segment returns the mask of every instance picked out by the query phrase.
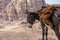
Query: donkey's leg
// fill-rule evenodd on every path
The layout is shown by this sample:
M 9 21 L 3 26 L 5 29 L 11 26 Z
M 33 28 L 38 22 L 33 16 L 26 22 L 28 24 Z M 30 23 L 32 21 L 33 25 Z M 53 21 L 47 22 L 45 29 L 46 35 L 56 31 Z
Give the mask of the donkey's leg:
M 48 28 L 46 26 L 46 40 L 48 40 Z
M 59 26 L 57 25 L 55 25 L 53 29 L 54 30 L 56 35 L 58 38 L 58 40 L 60 40 L 59 37 Z
M 44 29 L 45 25 L 42 21 L 40 18 L 42 30 L 42 40 L 44 40 Z
M 45 32 L 44 27 L 42 27 L 42 40 L 44 40 L 44 34 Z

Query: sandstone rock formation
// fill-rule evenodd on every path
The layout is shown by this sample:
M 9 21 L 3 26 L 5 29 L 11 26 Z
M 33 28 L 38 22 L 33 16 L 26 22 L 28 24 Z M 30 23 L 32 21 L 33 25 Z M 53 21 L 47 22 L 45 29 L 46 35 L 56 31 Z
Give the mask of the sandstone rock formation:
M 27 15 L 24 14 L 26 9 L 26 0 L 2 0 L 0 1 L 1 3 L 0 7 L 1 5 L 0 10 L 1 16 L 3 13 L 7 16 L 9 17 L 6 19 L 13 20 L 20 18 L 21 16 L 25 17 Z M 27 9 L 30 11 L 36 11 L 42 7 L 43 5 L 43 4 L 42 0 L 27 0 L 28 5 L 27 3 Z

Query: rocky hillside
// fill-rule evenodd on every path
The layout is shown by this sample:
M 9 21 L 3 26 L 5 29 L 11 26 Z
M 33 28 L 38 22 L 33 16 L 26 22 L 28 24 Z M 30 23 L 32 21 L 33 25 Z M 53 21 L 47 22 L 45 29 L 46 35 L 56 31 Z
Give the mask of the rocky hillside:
M 23 13 L 27 12 L 25 11 L 26 9 L 26 0 L 0 0 L 0 40 L 42 40 L 42 29 L 39 21 L 36 20 L 33 26 L 33 28 L 29 28 L 28 26 L 30 25 L 27 21 L 26 19 L 27 15 Z M 43 0 L 44 1 L 40 0 L 29 0 L 27 1 L 28 5 L 27 4 L 28 8 L 27 8 L 30 12 L 34 11 L 33 12 L 38 10 L 39 9 L 43 6 L 43 2 L 45 6 L 45 1 Z M 49 27 L 48 34 L 48 40 L 58 40 L 56 34 L 55 36 L 55 32 L 51 29 Z
M 21 16 L 23 17 L 27 16 L 23 13 L 25 13 L 26 7 L 26 0 L 1 0 L 0 3 L 0 18 L 6 20 L 10 20 L 11 21 L 19 19 Z M 27 0 L 27 4 L 28 2 L 27 7 L 29 8 L 26 8 L 30 11 L 36 11 L 41 8 L 43 4 L 42 0 Z

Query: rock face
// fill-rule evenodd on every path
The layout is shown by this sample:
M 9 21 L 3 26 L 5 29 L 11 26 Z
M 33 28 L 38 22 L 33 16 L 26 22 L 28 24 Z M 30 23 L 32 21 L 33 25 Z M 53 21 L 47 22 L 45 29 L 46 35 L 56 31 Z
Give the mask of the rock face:
M 33 12 L 38 10 L 39 9 L 43 6 L 43 4 L 42 0 L 27 0 L 27 3 L 28 4 L 26 4 L 26 0 L 1 0 L 0 3 L 0 13 L 2 17 L 3 17 L 3 14 L 6 15 L 4 17 L 7 16 L 5 17 L 9 17 L 5 19 L 6 21 L 6 19 L 9 20 L 14 20 L 18 19 L 22 16 L 25 17 L 27 15 L 23 14 L 26 12 L 26 5 L 28 6 L 27 7 L 27 8 L 29 11 L 33 11 Z M 44 2 L 44 4 L 45 4 L 45 3 Z M 3 18 L 2 18 L 2 19 L 3 19 Z
M 36 20 L 33 26 L 33 28 L 31 28 L 27 27 L 31 24 L 28 23 L 26 18 L 27 16 L 28 15 L 24 14 L 26 11 L 26 0 L 0 0 L 0 40 L 42 40 L 42 29 L 40 24 L 39 21 Z M 27 7 L 28 11 L 32 12 L 33 10 L 33 12 L 38 10 L 39 9 L 43 6 L 43 3 L 45 6 L 45 1 L 43 0 L 44 1 L 40 0 L 27 0 L 27 4 L 28 2 Z M 48 33 L 48 40 L 58 40 L 56 36 L 54 31 L 53 30 L 49 28 Z

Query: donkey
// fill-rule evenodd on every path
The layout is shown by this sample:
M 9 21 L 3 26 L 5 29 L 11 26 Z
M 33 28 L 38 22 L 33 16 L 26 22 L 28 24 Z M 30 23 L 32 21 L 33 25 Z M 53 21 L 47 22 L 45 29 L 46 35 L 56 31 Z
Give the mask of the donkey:
M 46 8 L 45 9 L 43 8 L 43 10 L 40 9 L 40 10 L 38 10 L 39 18 L 41 17 L 43 22 L 44 21 L 46 24 L 48 24 L 55 32 L 58 38 L 59 38 L 59 20 L 58 17 L 57 17 L 54 15 L 54 11 L 58 11 L 56 9 L 60 9 L 60 7 L 59 6 L 54 6 L 53 4 L 52 6 L 49 6 Z M 50 26 L 52 21 L 52 27 Z M 47 21 L 47 20 L 49 20 Z M 41 12 L 42 11 L 42 12 Z M 49 23 L 50 23 L 50 24 Z
M 30 12 L 27 10 L 26 9 L 27 19 L 28 23 L 32 24 L 28 27 L 32 28 L 32 26 L 35 21 L 35 20 L 39 20 L 40 21 L 39 17 L 37 12 Z
M 26 14 L 27 14 L 27 21 L 32 25 L 28 27 L 32 28 L 32 26 L 35 21 L 35 20 L 39 20 L 40 21 L 40 16 L 39 16 L 40 14 L 38 13 L 39 11 L 38 12 L 30 12 L 26 10 Z M 52 9 L 52 12 L 53 14 L 52 15 L 50 15 L 49 19 L 52 23 L 53 24 L 53 29 L 55 32 L 58 38 L 59 37 L 59 27 L 58 27 L 59 22 L 56 23 L 56 22 L 58 19 L 56 19 L 56 17 L 54 16 L 54 11 L 57 10 L 54 8 L 54 6 L 52 8 L 54 8 L 54 9 Z M 51 9 L 47 9 L 46 13 L 47 12 L 50 11 Z M 59 8 L 58 6 L 57 8 Z M 44 24 L 43 25 L 45 26 Z M 56 20 L 55 19 L 56 19 Z M 58 24 L 57 24 L 58 23 Z

